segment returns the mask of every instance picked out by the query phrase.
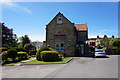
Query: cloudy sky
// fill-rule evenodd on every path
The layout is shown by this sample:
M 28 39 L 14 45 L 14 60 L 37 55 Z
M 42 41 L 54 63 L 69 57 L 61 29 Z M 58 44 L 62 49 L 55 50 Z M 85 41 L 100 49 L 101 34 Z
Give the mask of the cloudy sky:
M 87 23 L 88 27 L 88 34 L 89 38 L 93 38 L 97 37 L 97 35 L 103 36 L 106 35 L 110 37 L 113 35 L 115 35 L 115 37 L 118 37 L 118 3 L 116 2 L 6 2 L 2 1 L 2 21 L 0 22 L 4 22 L 7 27 L 12 28 L 13 28 L 15 35 L 16 33 L 18 37 L 22 36 L 26 34 L 30 37 L 32 41 L 36 41 L 36 40 L 40 41 L 44 41 L 45 39 L 45 27 L 53 18 L 58 12 L 60 12 L 67 18 L 72 22 L 76 24 L 83 24 Z

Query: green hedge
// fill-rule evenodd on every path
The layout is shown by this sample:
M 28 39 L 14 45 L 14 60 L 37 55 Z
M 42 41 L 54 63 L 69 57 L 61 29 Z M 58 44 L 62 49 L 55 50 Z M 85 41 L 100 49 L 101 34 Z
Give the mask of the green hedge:
M 43 51 L 49 51 L 53 50 L 48 47 L 41 47 L 37 50 L 36 54 L 36 58 L 39 62 L 40 61 L 42 60 L 40 56 L 40 53 Z
M 25 52 L 17 52 L 18 55 L 16 55 L 20 58 L 18 59 L 27 59 L 28 54 Z
M 7 51 L 5 51 L 1 53 L 0 56 L 1 60 L 3 61 L 7 61 L 7 56 L 8 58 L 7 53 Z
M 56 51 L 42 51 L 40 56 L 41 56 L 42 61 L 47 62 L 58 61 L 62 60 L 62 56 Z
M 17 56 L 17 50 L 12 48 L 10 49 L 8 49 L 7 53 L 7 57 L 10 58 L 12 58 L 13 61 L 15 61 L 15 59 Z

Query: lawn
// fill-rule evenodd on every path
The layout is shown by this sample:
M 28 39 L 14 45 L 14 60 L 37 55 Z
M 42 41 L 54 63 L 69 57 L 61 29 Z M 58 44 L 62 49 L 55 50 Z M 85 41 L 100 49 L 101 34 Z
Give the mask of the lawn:
M 13 65 L 21 63 L 23 61 L 30 60 L 32 58 L 27 58 L 29 59 L 18 61 L 20 62 L 12 62 L 4 65 Z M 12 61 L 10 58 L 7 60 Z
M 34 60 L 30 61 L 26 63 L 22 63 L 25 64 L 43 64 L 56 63 L 66 63 L 71 60 L 72 60 L 72 57 L 65 57 L 67 58 L 63 58 L 62 61 L 51 62 L 47 62 Z

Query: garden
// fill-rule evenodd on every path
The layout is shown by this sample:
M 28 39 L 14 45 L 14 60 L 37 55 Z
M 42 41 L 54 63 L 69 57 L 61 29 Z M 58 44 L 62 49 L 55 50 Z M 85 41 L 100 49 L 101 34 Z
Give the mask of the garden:
M 32 64 L 44 64 L 59 63 L 68 63 L 71 59 L 72 61 L 72 57 L 65 57 L 62 55 L 58 53 L 58 52 L 51 48 L 47 47 L 43 46 L 45 47 L 41 47 L 37 50 L 36 54 L 36 58 L 37 59 L 33 60 L 23 63 L 20 62 L 24 61 L 32 59 L 31 58 L 31 57 L 27 52 L 25 47 L 25 53 L 22 49 L 22 51 L 17 50 L 13 48 L 8 49 L 7 51 L 3 51 L 0 55 L 0 58 L 2 58 L 2 62 L 1 60 L 2 65 L 13 65 L 21 63 L 21 65 L 24 65 L 29 64 L 27 65 Z
M 62 57 L 64 56 L 58 53 L 58 52 L 51 48 L 47 47 L 44 46 L 44 47 L 39 48 L 37 52 L 36 53 L 36 60 L 33 60 L 26 63 L 22 63 L 25 64 L 43 64 L 56 63 L 66 63 L 70 61 L 71 59 L 72 61 L 72 57 Z

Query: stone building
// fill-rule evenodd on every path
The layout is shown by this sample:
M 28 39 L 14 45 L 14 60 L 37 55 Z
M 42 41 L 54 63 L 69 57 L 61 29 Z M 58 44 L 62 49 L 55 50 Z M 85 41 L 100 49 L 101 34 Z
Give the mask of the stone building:
M 59 12 L 51 21 L 47 26 L 46 24 L 46 41 L 44 41 L 44 46 L 47 46 L 52 48 L 61 53 L 63 52 L 63 54 L 66 50 L 66 56 L 84 55 L 85 54 L 88 52 L 86 41 L 88 38 L 88 33 L 87 24 L 75 24 L 69 21 L 64 15 Z

